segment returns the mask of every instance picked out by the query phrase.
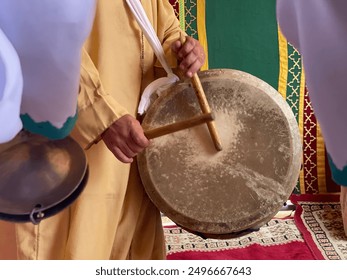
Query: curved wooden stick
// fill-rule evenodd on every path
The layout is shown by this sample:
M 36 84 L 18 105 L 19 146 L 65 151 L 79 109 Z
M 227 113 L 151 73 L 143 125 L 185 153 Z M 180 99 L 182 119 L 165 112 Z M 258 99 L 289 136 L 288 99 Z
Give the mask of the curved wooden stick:
M 211 111 L 202 86 L 199 78 L 196 72 L 191 79 L 192 79 L 192 84 L 198 99 L 201 109 L 204 114 L 211 113 Z M 221 141 L 217 132 L 214 121 L 211 121 L 207 122 L 208 129 L 209 131 L 215 147 L 217 151 L 221 151 L 222 150 L 222 146 Z M 180 36 L 180 40 L 183 46 L 186 40 L 186 37 L 182 36 Z

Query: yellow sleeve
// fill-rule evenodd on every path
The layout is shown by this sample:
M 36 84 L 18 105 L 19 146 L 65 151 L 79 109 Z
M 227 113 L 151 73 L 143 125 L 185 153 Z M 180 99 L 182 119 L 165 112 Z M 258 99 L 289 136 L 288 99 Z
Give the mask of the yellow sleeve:
M 73 138 L 77 140 L 84 149 L 88 149 L 92 145 L 100 141 L 102 133 L 123 115 L 128 114 L 127 110 L 118 103 L 114 99 L 111 95 L 105 92 L 99 77 L 98 72 L 87 52 L 84 48 L 82 54 L 80 85 L 78 100 L 78 118 L 74 129 L 71 134 Z

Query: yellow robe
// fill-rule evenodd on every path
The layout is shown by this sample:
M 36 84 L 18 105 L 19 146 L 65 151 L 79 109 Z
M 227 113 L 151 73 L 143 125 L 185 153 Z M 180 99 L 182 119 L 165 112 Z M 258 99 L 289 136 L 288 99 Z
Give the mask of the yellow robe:
M 121 116 L 128 113 L 135 116 L 141 93 L 145 86 L 155 78 L 154 66 L 156 59 L 152 49 L 140 29 L 124 0 L 98 0 L 96 17 L 92 32 L 85 45 L 82 61 L 78 121 L 72 135 L 86 150 L 90 174 L 86 188 L 73 205 L 55 216 L 44 220 L 37 227 L 29 223 L 16 225 L 18 259 L 165 259 L 165 247 L 160 214 L 148 198 L 140 181 L 136 164 L 129 165 L 118 161 L 100 139 L 100 134 Z M 170 51 L 171 42 L 179 38 L 179 23 L 168 0 L 143 0 L 142 2 L 148 16 L 167 54 L 170 66 L 175 67 L 175 61 Z

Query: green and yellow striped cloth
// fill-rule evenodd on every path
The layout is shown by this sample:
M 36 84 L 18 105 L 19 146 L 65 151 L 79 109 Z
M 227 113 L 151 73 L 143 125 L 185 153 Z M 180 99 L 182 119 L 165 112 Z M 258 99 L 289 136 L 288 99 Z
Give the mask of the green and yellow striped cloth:
M 277 89 L 290 106 L 297 120 L 302 138 L 303 150 L 303 166 L 294 193 L 316 193 L 338 192 L 340 188 L 332 180 L 327 160 L 324 142 L 310 102 L 306 86 L 304 73 L 301 62 L 301 57 L 297 50 L 288 43 L 279 30 L 276 19 L 276 0 L 170 0 L 181 23 L 181 27 L 191 36 L 199 40 L 204 47 L 207 54 L 207 60 L 202 70 L 208 69 L 225 68 L 242 70 L 258 77 Z

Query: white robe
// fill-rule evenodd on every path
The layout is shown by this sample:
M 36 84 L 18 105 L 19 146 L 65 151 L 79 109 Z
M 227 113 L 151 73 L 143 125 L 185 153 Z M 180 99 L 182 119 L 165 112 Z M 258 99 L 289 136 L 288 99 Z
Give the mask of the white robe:
M 277 0 L 277 16 L 280 27 L 287 40 L 291 43 L 298 49 L 302 56 L 303 62 L 310 99 L 314 110 L 315 115 L 321 127 L 327 150 L 329 157 L 333 178 L 338 184 L 347 185 L 347 112 L 346 108 L 347 100 L 346 86 L 347 68 L 347 1 L 343 0 Z

